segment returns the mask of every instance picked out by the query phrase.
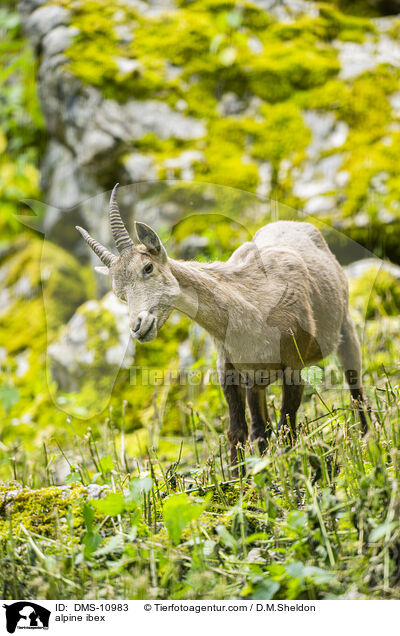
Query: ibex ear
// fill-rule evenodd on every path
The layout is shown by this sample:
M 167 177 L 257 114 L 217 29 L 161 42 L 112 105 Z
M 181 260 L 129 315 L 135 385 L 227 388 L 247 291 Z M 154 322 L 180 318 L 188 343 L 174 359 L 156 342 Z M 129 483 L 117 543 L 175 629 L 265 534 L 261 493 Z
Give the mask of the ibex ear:
M 108 267 L 104 266 L 95 266 L 94 268 L 96 272 L 97 272 L 103 275 L 109 275 L 110 273 L 110 271 Z
M 135 221 L 135 231 L 138 239 L 147 249 L 152 255 L 161 257 L 163 261 L 166 257 L 166 252 L 158 235 L 154 230 L 144 223 Z

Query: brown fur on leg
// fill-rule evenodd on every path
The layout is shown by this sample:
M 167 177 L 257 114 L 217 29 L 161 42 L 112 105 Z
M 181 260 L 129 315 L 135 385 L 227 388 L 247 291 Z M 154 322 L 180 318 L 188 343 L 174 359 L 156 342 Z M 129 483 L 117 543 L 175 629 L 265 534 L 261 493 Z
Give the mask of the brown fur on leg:
M 248 430 L 245 415 L 245 410 L 244 389 L 240 386 L 223 383 L 222 387 L 228 406 L 230 423 L 228 431 L 228 437 L 230 445 L 230 453 L 231 465 L 234 467 L 232 472 L 235 477 L 239 476 L 238 465 L 238 449 L 242 451 L 244 456 L 244 450 L 248 434 Z
M 345 377 L 350 390 L 351 398 L 356 402 L 360 419 L 363 434 L 368 433 L 368 424 L 365 412 L 366 410 L 371 420 L 371 412 L 364 398 L 362 386 L 361 357 L 360 346 L 353 321 L 348 312 L 343 322 L 341 329 L 341 341 L 338 348 L 338 354 L 345 373 Z
M 368 404 L 364 396 L 363 390 L 359 387 L 353 388 L 352 383 L 354 376 L 354 372 L 345 372 L 346 378 L 349 385 L 350 392 L 352 400 L 356 403 L 356 406 L 358 411 L 362 432 L 364 436 L 369 430 L 366 414 L 367 413 L 370 420 L 372 421 L 372 417 L 371 408 Z
M 291 440 L 294 443 L 297 437 L 296 424 L 296 419 L 297 411 L 300 405 L 304 389 L 303 383 L 296 382 L 297 374 L 293 374 L 288 377 L 285 373 L 282 390 L 283 393 L 282 398 L 281 417 L 278 427 L 278 432 L 289 424 Z
M 251 431 L 250 438 L 253 443 L 257 443 L 260 455 L 264 453 L 267 447 L 267 440 L 270 436 L 272 431 L 266 404 L 265 391 L 265 387 L 246 388 L 246 396 L 251 418 Z

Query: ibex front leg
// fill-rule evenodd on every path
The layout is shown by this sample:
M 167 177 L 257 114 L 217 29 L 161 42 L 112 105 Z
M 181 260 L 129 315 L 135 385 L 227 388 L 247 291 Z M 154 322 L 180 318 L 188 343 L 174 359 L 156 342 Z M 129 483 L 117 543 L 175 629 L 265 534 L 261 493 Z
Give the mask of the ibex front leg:
M 228 432 L 228 437 L 230 445 L 230 454 L 231 464 L 233 468 L 232 473 L 234 477 L 238 477 L 241 470 L 243 475 L 246 469 L 241 465 L 244 458 L 244 450 L 248 435 L 248 430 L 245 415 L 245 395 L 242 387 L 225 385 L 223 388 L 224 394 L 228 404 L 229 410 L 229 418 L 230 422 Z
M 233 468 L 232 473 L 236 478 L 241 470 L 244 474 L 244 466 L 240 464 L 244 457 L 244 449 L 248 435 L 248 430 L 245 415 L 245 392 L 243 387 L 241 386 L 234 373 L 227 372 L 225 367 L 222 372 L 220 370 L 220 381 L 229 409 L 229 422 L 228 437 L 230 445 L 230 460 Z

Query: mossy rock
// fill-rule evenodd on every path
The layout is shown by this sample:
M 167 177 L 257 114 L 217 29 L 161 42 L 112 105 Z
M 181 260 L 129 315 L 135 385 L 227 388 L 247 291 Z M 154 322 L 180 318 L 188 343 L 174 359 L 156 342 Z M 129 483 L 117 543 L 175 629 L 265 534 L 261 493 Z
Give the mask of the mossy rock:
M 0 542 L 8 539 L 11 530 L 14 537 L 23 537 L 26 531 L 35 533 L 45 537 L 58 537 L 61 533 L 67 536 L 68 532 L 66 518 L 67 514 L 74 514 L 75 527 L 84 525 L 81 513 L 82 502 L 87 498 L 87 489 L 80 485 L 76 485 L 62 488 L 54 487 L 43 488 L 38 490 L 31 490 L 27 488 L 17 488 L 13 486 L 0 486 Z
M 95 85 L 107 98 L 123 102 L 151 97 L 204 122 L 207 128 L 206 137 L 197 140 L 160 139 L 153 133 L 125 145 L 121 152 L 119 167 L 123 172 L 126 155 L 137 152 L 148 155 L 160 178 L 184 178 L 178 161 L 182 153 L 190 150 L 195 158 L 190 171 L 196 180 L 232 186 L 253 192 L 264 192 L 262 166 L 272 165 L 270 196 L 298 209 L 308 202 L 292 194 L 293 186 L 313 139 L 304 119 L 304 110 L 332 112 L 350 128 L 343 147 L 334 150 L 343 154 L 342 172 L 348 174 L 347 183 L 326 194 L 336 198 L 335 210 L 324 218 L 367 247 L 382 252 L 385 240 L 390 259 L 400 260 L 397 237 L 399 229 L 399 174 L 397 158 L 399 154 L 399 133 L 387 126 L 396 117 L 390 103 L 391 95 L 398 90 L 399 69 L 391 64 L 382 64 L 349 80 L 341 78 L 340 43 L 353 42 L 358 45 L 379 38 L 379 26 L 367 17 L 348 15 L 340 3 L 313 3 L 316 11 L 299 14 L 291 23 L 279 22 L 272 9 L 270 14 L 249 1 L 238 7 L 230 1 L 179 2 L 177 6 L 151 16 L 141 14 L 139 8 L 125 7 L 116 12 L 105 0 L 97 0 L 74 6 L 63 0 L 72 13 L 71 24 L 80 31 L 68 49 L 68 68 L 85 84 Z M 238 112 L 223 112 L 223 96 L 228 93 L 237 97 Z M 134 72 L 122 74 L 118 67 L 119 57 L 133 63 Z M 386 190 L 377 191 L 374 184 L 380 173 L 387 174 Z M 119 38 L 122 23 L 132 37 Z M 177 159 L 174 170 L 166 168 L 169 159 Z M 354 216 L 365 216 L 364 223 Z M 386 231 L 389 216 L 392 222 Z
M 73 256 L 61 248 L 47 241 L 43 241 L 33 236 L 19 239 L 11 248 L 12 254 L 0 263 L 0 288 L 4 296 L 4 300 L 0 322 L 0 339 L 10 354 L 16 353 L 25 348 L 40 349 L 43 344 L 43 337 L 47 332 L 50 338 L 57 328 L 70 318 L 76 308 L 87 298 L 89 293 L 93 293 L 94 287 L 89 271 L 82 268 Z
M 2 97 L 0 112 L 0 204 L 1 208 L 0 219 L 0 243 L 21 233 L 21 225 L 17 215 L 26 213 L 25 199 L 37 199 L 41 196 L 40 187 L 39 158 L 47 140 L 37 94 L 35 76 L 37 69 L 37 61 L 27 39 L 24 37 L 21 17 L 17 10 L 17 2 L 1 2 L 0 17 L 2 33 L 2 44 L 0 54 L 0 62 L 3 71 L 0 78 L 0 89 Z
M 21 236 L 4 254 L 0 264 L 0 293 L 2 297 L 2 305 L 0 315 L 0 338 L 1 346 L 0 381 L 2 388 L 0 399 L 0 413 L 3 419 L 2 434 L 6 437 L 8 430 L 18 424 L 25 430 L 36 431 L 32 424 L 39 414 L 49 422 L 54 420 L 54 413 L 48 408 L 51 403 L 46 368 L 46 346 L 54 337 L 58 327 L 73 314 L 77 306 L 93 294 L 94 286 L 91 272 L 79 264 L 75 258 L 59 247 L 33 236 Z
M 369 17 L 375 17 L 393 15 L 398 14 L 400 10 L 400 4 L 398 0 L 357 0 L 353 2 L 346 2 L 346 0 L 324 0 L 324 4 L 327 5 L 332 4 L 344 13 L 362 17 L 368 16 Z
M 352 281 L 350 285 L 350 299 L 351 305 L 361 311 L 365 311 L 365 318 L 368 320 L 391 316 L 397 317 L 400 313 L 400 279 L 383 267 L 373 266 L 368 269 L 358 278 Z
M 398 353 L 400 349 L 400 268 L 390 262 L 377 259 L 365 259 L 354 263 L 348 267 L 350 278 L 349 290 L 350 294 L 350 306 L 356 322 L 362 347 L 363 367 L 367 385 L 379 383 L 381 376 L 387 374 L 396 384 L 399 372 L 398 361 Z
M 43 538 L 61 539 L 69 544 L 74 543 L 79 543 L 86 530 L 82 510 L 85 503 L 103 498 L 110 490 L 108 486 L 74 484 L 58 487 L 47 487 L 34 490 L 26 487 L 21 487 L 18 483 L 0 484 L 0 543 L 9 540 L 11 531 L 14 539 L 26 539 L 27 534 L 33 533 Z
M 57 385 L 56 400 L 66 412 L 86 418 L 102 412 L 109 402 L 114 384 L 120 369 L 128 369 L 133 363 L 134 348 L 129 329 L 129 319 L 126 305 L 124 305 L 110 292 L 100 301 L 90 300 L 80 306 L 67 324 L 62 326 L 56 338 L 50 345 L 48 349 L 50 372 Z
M 398 384 L 399 372 L 398 353 L 400 349 L 400 318 L 397 316 L 388 316 L 373 320 L 367 321 L 364 328 L 362 348 L 363 352 L 363 364 L 364 370 L 369 376 L 369 383 L 378 383 L 383 378 L 387 377 L 394 385 Z M 373 355 L 371 357 L 371 351 L 373 351 Z

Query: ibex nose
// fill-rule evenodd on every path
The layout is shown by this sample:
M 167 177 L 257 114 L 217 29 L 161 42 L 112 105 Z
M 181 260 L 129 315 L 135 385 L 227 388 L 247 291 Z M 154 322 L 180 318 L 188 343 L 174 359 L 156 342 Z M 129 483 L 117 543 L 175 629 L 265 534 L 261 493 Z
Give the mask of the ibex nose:
M 151 330 L 154 325 L 156 320 L 155 316 L 148 311 L 142 311 L 137 317 L 135 326 L 130 329 L 132 337 L 136 339 L 142 340 Z

